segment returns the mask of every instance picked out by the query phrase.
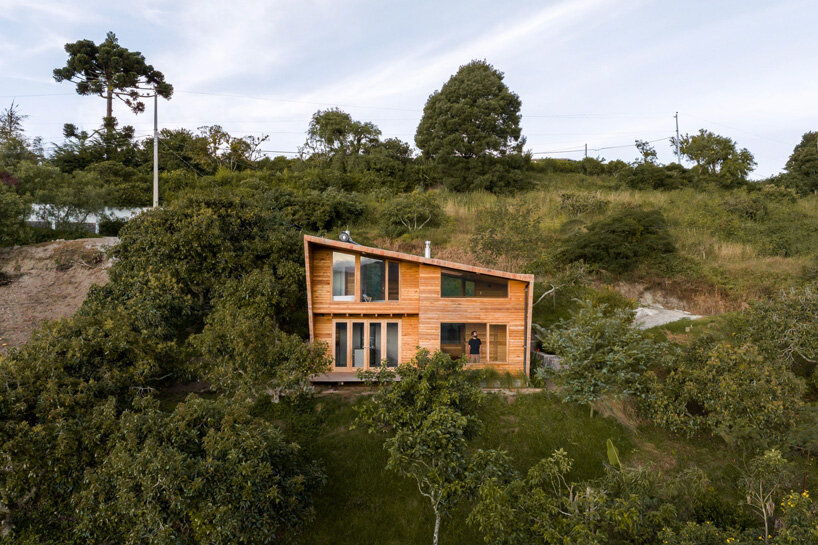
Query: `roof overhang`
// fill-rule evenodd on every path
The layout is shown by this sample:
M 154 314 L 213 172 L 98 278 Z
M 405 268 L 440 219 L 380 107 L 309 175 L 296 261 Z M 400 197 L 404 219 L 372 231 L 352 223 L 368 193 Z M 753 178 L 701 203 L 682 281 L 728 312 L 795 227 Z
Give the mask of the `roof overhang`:
M 394 251 L 365 246 L 358 244 L 344 242 L 311 235 L 304 235 L 305 244 L 311 244 L 335 249 L 346 250 L 370 256 L 389 258 L 396 260 L 419 263 L 443 268 L 469 272 L 477 274 L 503 278 L 531 283 L 534 281 L 534 275 L 508 272 L 469 265 Z

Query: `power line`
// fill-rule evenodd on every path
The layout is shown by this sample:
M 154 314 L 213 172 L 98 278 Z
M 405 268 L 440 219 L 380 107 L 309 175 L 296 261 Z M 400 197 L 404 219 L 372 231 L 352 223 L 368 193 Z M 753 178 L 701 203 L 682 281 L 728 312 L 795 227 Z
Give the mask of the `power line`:
M 533 152 L 532 155 L 556 154 L 569 153 L 588 151 L 600 151 L 612 149 L 619 149 L 633 147 L 635 144 L 627 144 L 625 145 L 606 146 L 595 148 L 589 148 L 585 147 L 581 148 L 560 150 Z M 653 143 L 668 140 L 672 137 L 667 137 L 648 141 L 648 143 Z

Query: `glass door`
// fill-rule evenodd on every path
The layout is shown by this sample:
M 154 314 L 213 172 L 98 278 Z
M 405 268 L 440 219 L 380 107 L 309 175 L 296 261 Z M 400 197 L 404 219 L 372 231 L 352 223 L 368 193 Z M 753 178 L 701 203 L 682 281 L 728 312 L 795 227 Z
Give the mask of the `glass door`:
M 365 339 L 365 323 L 361 322 L 352 322 L 352 367 L 359 368 L 364 368 L 366 360 Z
M 380 322 L 370 322 L 369 327 L 369 368 L 376 368 L 380 366 L 382 355 L 382 339 L 381 337 L 382 327 Z

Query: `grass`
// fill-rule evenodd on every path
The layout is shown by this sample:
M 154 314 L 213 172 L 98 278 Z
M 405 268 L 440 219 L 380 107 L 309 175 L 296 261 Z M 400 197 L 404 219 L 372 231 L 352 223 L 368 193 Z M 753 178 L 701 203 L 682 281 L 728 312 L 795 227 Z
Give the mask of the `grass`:
M 719 440 L 688 440 L 649 426 L 624 427 L 613 417 L 589 416 L 588 407 L 563 403 L 553 394 L 540 392 L 512 396 L 488 394 L 480 415 L 486 426 L 474 444 L 475 448 L 501 448 L 509 453 L 518 471 L 523 472 L 558 448 L 564 448 L 575 461 L 570 477 L 575 480 L 592 479 L 603 474 L 607 439 L 614 441 L 626 465 L 648 465 L 658 468 L 668 477 L 693 465 L 705 470 L 723 494 L 735 495 L 736 455 Z M 355 405 L 366 401 L 367 396 L 325 395 L 317 399 L 318 418 L 294 433 L 310 454 L 324 461 L 328 480 L 316 503 L 317 518 L 300 539 L 302 545 L 330 543 L 341 545 L 422 543 L 430 541 L 433 522 L 431 509 L 412 482 L 385 470 L 386 454 L 382 447 L 383 438 L 354 428 Z M 483 542 L 466 523 L 469 505 L 462 505 L 443 524 L 441 543 L 478 543 Z M 268 406 L 269 417 L 278 420 Z M 296 426 L 305 424 L 296 418 Z
M 730 203 L 758 197 L 759 193 L 717 188 L 697 189 L 689 188 L 670 191 L 636 190 L 624 187 L 614 177 L 532 172 L 533 188 L 518 193 L 497 195 L 482 191 L 464 193 L 440 192 L 441 203 L 449 219 L 444 225 L 393 241 L 378 236 L 378 228 L 366 217 L 353 228 L 371 241 L 405 251 L 422 252 L 422 240 L 432 240 L 435 255 L 442 258 L 490 266 L 520 267 L 526 260 L 514 259 L 492 264 L 474 248 L 475 235 L 479 236 L 484 212 L 496 207 L 536 214 L 541 243 L 532 246 L 528 260 L 532 261 L 550 253 L 561 238 L 622 207 L 656 208 L 666 216 L 679 256 L 667 270 L 635 271 L 618 279 L 627 282 L 639 282 L 660 286 L 671 296 L 684 300 L 692 312 L 702 314 L 720 313 L 740 309 L 746 303 L 818 275 L 818 195 L 807 196 L 794 203 L 764 200 L 767 212 L 756 218 L 745 217 L 730 207 Z M 607 209 L 575 214 L 561 206 L 563 193 L 585 194 L 609 203 Z

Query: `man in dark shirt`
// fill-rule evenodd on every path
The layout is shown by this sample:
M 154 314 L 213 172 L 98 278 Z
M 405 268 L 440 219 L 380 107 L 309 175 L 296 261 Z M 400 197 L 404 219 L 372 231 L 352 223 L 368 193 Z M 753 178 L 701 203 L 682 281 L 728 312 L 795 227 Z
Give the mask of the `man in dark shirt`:
M 469 363 L 480 363 L 480 347 L 482 343 L 478 336 L 476 331 L 472 331 L 472 337 L 468 340 L 469 352 L 469 357 L 468 359 Z

